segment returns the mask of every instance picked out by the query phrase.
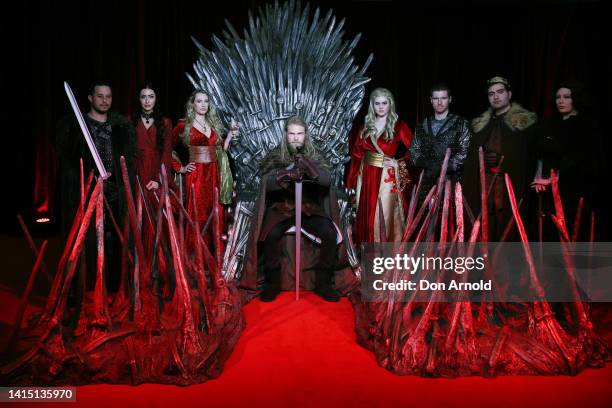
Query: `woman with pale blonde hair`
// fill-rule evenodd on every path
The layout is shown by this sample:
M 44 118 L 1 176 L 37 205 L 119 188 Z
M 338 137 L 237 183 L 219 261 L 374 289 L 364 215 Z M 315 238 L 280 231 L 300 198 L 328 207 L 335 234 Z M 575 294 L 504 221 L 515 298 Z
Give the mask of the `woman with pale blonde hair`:
M 202 90 L 194 90 L 190 96 L 186 104 L 185 118 L 179 121 L 173 131 L 175 149 L 185 153 L 182 162 L 175 156 L 174 169 L 179 173 L 185 174 L 185 188 L 187 193 L 186 206 L 189 213 L 194 216 L 197 208 L 197 220 L 200 226 L 204 225 L 215 205 L 219 206 L 220 214 L 223 214 L 221 204 L 231 204 L 232 185 L 233 181 L 226 152 L 232 137 L 236 137 L 239 129 L 233 123 L 224 142 L 222 137 L 223 127 L 209 98 L 208 93 Z M 214 243 L 212 228 L 208 228 L 204 239 L 208 245 Z M 219 201 L 214 203 L 214 192 L 216 187 L 219 192 Z M 188 233 L 188 242 L 194 242 L 192 236 Z M 220 231 L 223 231 L 222 217 L 220 217 Z M 195 193 L 195 200 L 191 197 Z
M 358 129 L 358 134 L 351 150 L 351 163 L 348 175 L 347 186 L 356 190 L 357 204 L 357 216 L 355 226 L 355 243 L 389 241 L 398 241 L 401 237 L 404 225 L 405 200 L 402 193 L 408 181 L 409 147 L 412 139 L 412 132 L 406 123 L 400 120 L 395 109 L 395 103 L 392 93 L 384 88 L 375 88 L 369 97 L 369 105 L 363 126 Z M 385 223 L 386 237 L 382 237 L 380 214 L 381 210 Z M 382 208 L 379 210 L 379 197 Z

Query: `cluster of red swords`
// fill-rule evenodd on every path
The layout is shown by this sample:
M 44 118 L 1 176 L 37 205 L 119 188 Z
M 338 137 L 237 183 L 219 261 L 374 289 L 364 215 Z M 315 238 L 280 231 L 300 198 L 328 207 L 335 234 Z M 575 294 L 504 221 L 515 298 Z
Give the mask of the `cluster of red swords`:
M 80 203 L 59 262 L 44 309 L 23 328 L 24 312 L 34 281 L 41 266 L 47 277 L 51 278 L 42 260 L 47 242 L 37 249 L 23 223 L 24 231 L 37 258 L 24 293 L 6 354 L 9 358 L 1 368 L 2 377 L 15 384 L 77 384 L 103 382 L 134 384 L 144 382 L 187 384 L 201 382 L 218 375 L 244 327 L 240 298 L 235 288 L 225 282 L 220 271 L 221 245 L 216 241 L 216 255 L 212 255 L 202 237 L 212 221 L 215 236 L 220 240 L 218 208 L 212 212 L 202 231 L 196 214 L 190 215 L 182 204 L 181 196 L 169 188 L 166 171 L 162 166 L 161 175 L 161 194 L 151 203 L 138 181 L 136 194 L 132 192 L 125 161 L 121 158 L 122 174 L 127 210 L 123 228 L 119 227 L 105 198 L 102 177 L 93 183 L 93 172 L 85 179 L 81 160 Z M 97 260 L 94 293 L 84 293 L 75 308 L 68 305 L 70 297 L 74 296 L 75 274 L 82 271 L 83 250 L 87 232 L 94 222 L 97 239 Z M 122 244 L 122 262 L 120 288 L 116 294 L 107 293 L 104 273 L 119 273 L 105 269 L 104 242 L 105 205 L 117 236 Z M 159 270 L 172 275 L 176 284 L 173 290 L 160 287 Z M 78 320 L 75 326 L 65 323 Z M 192 235 L 186 240 L 186 230 Z
M 414 291 L 407 300 L 399 301 L 391 296 L 384 302 L 355 302 L 358 341 L 373 351 L 380 365 L 398 374 L 452 377 L 470 375 L 530 374 L 539 375 L 575 374 L 585 367 L 603 365 L 610 357 L 608 346 L 594 333 L 587 304 L 582 301 L 575 284 L 572 289 L 573 302 L 563 305 L 564 327 L 559 322 L 560 318 L 546 300 L 519 208 L 510 178 L 506 173 L 505 182 L 513 216 L 508 222 L 500 240 L 504 242 L 514 225 L 518 229 L 529 271 L 529 284 L 539 301 L 524 303 L 507 303 L 487 301 L 469 302 L 464 292 L 453 302 L 442 302 L 437 291 L 427 295 Z M 455 246 L 463 242 L 465 233 L 471 227 L 464 222 L 464 212 L 472 225 L 468 237 L 467 256 L 471 256 L 475 245 L 480 245 L 486 251 L 488 240 L 488 223 L 487 210 L 474 216 L 465 200 L 460 183 L 456 183 L 454 189 L 454 212 L 451 206 L 452 194 L 451 182 L 445 179 L 450 153 L 448 149 L 437 184 L 433 186 L 416 212 L 422 176 L 412 192 L 402 242 L 398 244 L 397 253 L 412 256 L 421 242 L 440 242 L 438 249 L 431 249 L 428 256 L 447 256 Z M 577 239 L 583 200 L 581 199 L 571 238 L 568 233 L 556 174 L 552 172 L 552 193 L 556 211 L 551 217 L 559 232 L 561 245 L 566 246 Z M 483 150 L 479 150 L 480 171 L 481 208 L 487 208 L 487 201 L 497 174 L 486 186 Z M 563 260 L 568 280 L 575 283 L 573 261 L 566 251 Z M 499 249 L 498 245 L 486 268 L 487 277 L 493 278 Z M 405 278 L 405 271 L 394 270 L 393 283 Z M 384 219 L 380 213 L 381 242 L 385 242 Z M 594 215 L 591 215 L 591 242 L 593 238 Z M 427 302 L 419 301 L 425 297 L 431 300 Z M 438 279 L 443 275 L 439 270 Z
M 216 206 L 203 227 L 198 224 L 197 207 L 193 202 L 194 214 L 189 214 L 182 202 L 182 191 L 176 192 L 169 188 L 166 171 L 162 166 L 160 195 L 151 203 L 138 181 L 136 195 L 132 191 L 124 159 L 121 173 L 128 211 L 121 229 L 104 197 L 103 180 L 93 181 L 93 172 L 85 178 L 81 163 L 80 203 L 54 277 L 50 274 L 43 260 L 47 242 L 37 248 L 22 221 L 22 227 L 36 258 L 16 319 L 1 373 L 7 384 L 79 384 L 101 382 L 137 384 L 143 382 L 186 384 L 204 381 L 219 374 L 244 326 L 239 295 L 232 284 L 227 284 L 220 273 L 221 255 L 219 211 Z M 510 178 L 506 174 L 505 181 L 513 216 L 508 222 L 501 240 L 505 240 L 513 226 L 518 230 L 529 269 L 529 285 L 542 300 L 518 304 L 487 301 L 471 302 L 464 297 L 453 303 L 440 302 L 435 291 L 428 302 L 416 301 L 416 291 L 408 301 L 356 302 L 358 340 L 372 350 L 383 367 L 400 374 L 444 376 L 519 374 L 575 374 L 585 367 L 602 365 L 609 357 L 608 347 L 594 333 L 587 305 L 581 299 L 577 288 L 573 286 L 574 301 L 563 305 L 563 312 L 555 312 L 546 300 Z M 420 242 L 440 242 L 437 256 L 446 256 L 467 237 L 467 256 L 471 255 L 475 245 L 487 246 L 488 219 L 486 210 L 475 216 L 465 202 L 460 183 L 453 187 L 446 177 L 450 149 L 446 155 L 437 184 L 430 189 L 424 202 L 416 210 L 422 178 L 412 191 L 404 233 L 397 252 L 413 255 Z M 105 286 L 104 227 L 107 213 L 115 232 L 122 244 L 121 281 L 117 294 L 108 294 Z M 93 222 L 97 238 L 97 262 L 94 291 L 82 294 L 76 306 L 69 306 L 77 273 L 83 273 L 85 235 Z M 577 239 L 583 204 L 581 199 L 571 236 L 568 232 L 556 174 L 552 172 L 552 190 L 555 212 L 551 217 L 559 232 L 561 245 L 569 245 Z M 44 310 L 24 324 L 25 308 L 39 269 L 52 284 Z M 481 204 L 484 209 L 494 180 L 486 186 L 482 149 L 480 155 Z M 202 238 L 208 227 L 213 228 L 216 250 L 213 256 Z M 563 260 L 568 279 L 574 283 L 575 268 L 572 257 L 565 254 Z M 382 212 L 379 216 L 382 242 L 387 237 Z M 173 291 L 164 286 L 172 273 L 176 285 Z M 491 257 L 488 273 L 491 278 L 498 252 Z M 403 272 L 395 270 L 392 279 L 399 282 Z M 593 237 L 594 217 L 591 213 L 591 242 Z M 563 313 L 565 325 L 560 325 L 558 313 Z

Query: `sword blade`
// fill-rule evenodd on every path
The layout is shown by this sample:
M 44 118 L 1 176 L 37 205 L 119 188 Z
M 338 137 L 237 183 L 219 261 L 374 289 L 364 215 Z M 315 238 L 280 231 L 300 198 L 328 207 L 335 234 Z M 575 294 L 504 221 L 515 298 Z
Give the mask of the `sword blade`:
M 301 265 L 301 232 L 302 210 L 302 182 L 298 180 L 295 184 L 295 230 L 296 228 L 295 237 L 295 277 L 296 281 L 295 284 L 296 300 L 299 300 L 300 277 Z
M 64 82 L 64 88 L 80 127 L 89 149 L 92 155 L 97 168 L 103 180 L 108 179 L 108 174 L 103 164 L 85 121 L 83 116 L 79 108 L 71 88 L 67 82 Z

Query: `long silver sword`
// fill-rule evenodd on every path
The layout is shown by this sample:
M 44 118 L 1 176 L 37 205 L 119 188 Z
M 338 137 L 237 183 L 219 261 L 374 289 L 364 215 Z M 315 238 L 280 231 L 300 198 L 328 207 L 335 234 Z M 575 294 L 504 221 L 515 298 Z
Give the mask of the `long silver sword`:
M 103 180 L 107 179 L 109 175 L 108 174 L 103 164 L 85 121 L 83 116 L 79 108 L 71 88 L 67 82 L 64 82 L 64 88 L 81 129 L 84 137 L 87 143 L 89 149 L 92 155 L 97 168 Z
M 302 184 L 301 180 L 295 181 L 295 258 L 295 285 L 296 301 L 299 300 L 300 277 L 301 265 L 301 237 L 302 205 Z

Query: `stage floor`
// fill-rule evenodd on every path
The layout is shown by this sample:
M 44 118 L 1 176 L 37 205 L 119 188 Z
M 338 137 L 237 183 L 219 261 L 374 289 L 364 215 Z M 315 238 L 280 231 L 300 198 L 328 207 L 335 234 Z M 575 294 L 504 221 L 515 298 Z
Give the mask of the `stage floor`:
M 353 307 L 345 297 L 338 303 L 328 303 L 308 291 L 296 303 L 293 293 L 283 292 L 275 302 L 263 303 L 256 299 L 244 307 L 247 326 L 220 377 L 203 384 L 186 387 L 159 385 L 123 386 L 101 385 L 77 387 L 77 403 L 64 404 L 69 407 L 176 407 L 188 406 L 211 407 L 274 407 L 278 406 L 303 407 L 315 406 L 326 407 L 458 407 L 609 407 L 612 400 L 612 363 L 601 369 L 588 369 L 574 377 L 517 377 L 438 379 L 397 376 L 377 366 L 373 354 L 355 343 Z M 31 269 L 32 257 L 20 242 L 11 253 L 3 244 L 2 273 L 0 277 L 0 322 L 4 334 L 16 311 L 16 292 L 21 291 L 27 278 L 17 277 L 17 270 Z M 596 330 L 612 344 L 612 304 L 594 305 L 594 321 Z M 42 278 L 36 287 L 44 287 L 46 282 Z M 46 402 L 45 407 L 61 406 Z M 42 301 L 38 290 L 36 304 Z
M 247 327 L 220 377 L 203 384 L 186 387 L 159 385 L 123 386 L 101 385 L 77 387 L 77 403 L 64 404 L 71 407 L 167 407 L 171 406 L 230 407 L 273 407 L 280 406 L 303 407 L 313 406 L 332 407 L 386 407 L 401 406 L 454 407 L 458 406 L 481 407 L 608 407 L 612 398 L 612 363 L 601 369 L 589 369 L 574 377 L 499 377 L 492 379 L 476 377 L 453 379 L 434 379 L 396 376 L 377 366 L 373 355 L 355 342 L 353 309 L 348 300 L 343 298 L 340 303 L 327 303 L 308 291 L 296 303 L 293 293 L 283 292 L 274 303 L 263 303 L 256 299 L 244 307 L 247 323 Z M 0 310 L 9 311 L 15 298 L 4 290 L 0 299 Z M 609 313 L 599 307 L 597 320 L 603 320 L 609 325 Z M 48 402 L 47 407 L 59 406 Z

